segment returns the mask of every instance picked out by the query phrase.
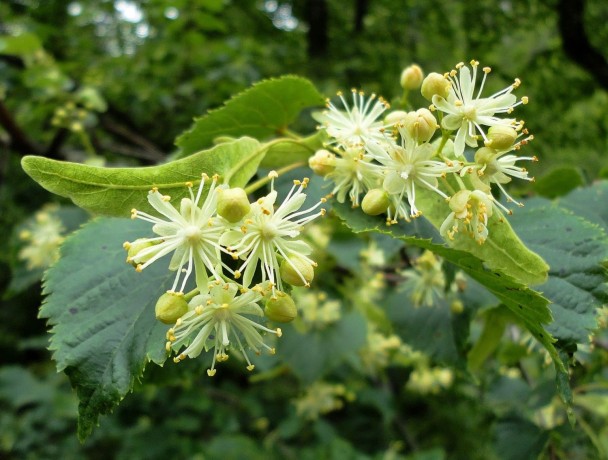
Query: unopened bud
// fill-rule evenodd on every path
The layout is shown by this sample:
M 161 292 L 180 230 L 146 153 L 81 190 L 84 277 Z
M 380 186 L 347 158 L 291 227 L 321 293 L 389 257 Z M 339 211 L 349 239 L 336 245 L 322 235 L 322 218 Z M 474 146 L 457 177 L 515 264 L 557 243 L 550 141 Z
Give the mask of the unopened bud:
M 314 267 L 308 260 L 301 256 L 297 255 L 291 255 L 282 261 L 280 267 L 280 276 L 283 281 L 294 286 L 308 286 L 314 277 Z
M 454 194 L 451 198 L 449 202 L 449 206 L 451 210 L 455 213 L 456 217 L 461 218 L 463 213 L 466 215 L 467 207 L 470 197 L 472 191 L 466 190 L 460 190 Z
M 433 114 L 428 109 L 422 108 L 414 112 L 409 112 L 406 117 L 403 124 L 405 128 L 412 138 L 421 143 L 430 140 L 439 126 Z
M 275 296 L 268 300 L 266 303 L 264 312 L 268 319 L 275 322 L 286 323 L 293 321 L 297 316 L 297 308 L 292 298 L 284 292 L 277 291 Z
M 456 301 L 451 302 L 450 307 L 451 312 L 455 314 L 461 314 L 464 310 L 464 306 L 463 302 L 459 300 L 454 300 Z
M 217 213 L 221 216 L 232 223 L 238 222 L 249 213 L 251 206 L 246 193 L 243 188 L 236 188 L 224 189 L 218 188 Z
M 161 295 L 156 304 L 155 309 L 155 314 L 157 319 L 165 324 L 173 324 L 188 311 L 188 304 L 183 295 L 181 294 L 171 292 L 167 292 Z
M 412 64 L 404 69 L 401 74 L 400 83 L 401 87 L 408 90 L 412 90 L 420 88 L 424 77 L 421 67 L 415 64 Z
M 127 262 L 136 267 L 139 263 L 146 262 L 153 255 L 143 258 L 137 258 L 137 262 L 134 261 L 140 251 L 147 248 L 155 245 L 155 243 L 150 241 L 146 238 L 140 238 L 131 243 L 127 242 L 122 246 L 127 250 Z
M 493 148 L 483 147 L 477 150 L 474 157 L 475 163 L 482 165 L 490 163 L 496 156 L 496 152 Z
M 321 149 L 316 152 L 313 156 L 309 158 L 309 165 L 312 170 L 317 174 L 321 176 L 325 176 L 335 170 L 336 159 L 335 155 L 327 150 Z
M 431 73 L 422 81 L 421 93 L 426 100 L 432 101 L 433 96 L 437 95 L 446 99 L 449 93 L 450 85 L 449 81 L 442 75 L 438 73 Z
M 407 112 L 399 110 L 396 110 L 391 112 L 385 117 L 384 121 L 386 125 L 392 125 L 399 124 L 403 122 L 407 115 Z
M 387 192 L 383 189 L 379 188 L 375 188 L 368 191 L 364 197 L 361 203 L 361 207 L 364 213 L 374 216 L 382 214 L 386 212 L 390 204 L 389 196 Z
M 517 132 L 514 128 L 507 126 L 496 125 L 489 128 L 487 135 L 487 139 L 488 139 L 485 143 L 486 146 L 497 150 L 505 150 L 511 147 L 514 143 L 517 138 Z

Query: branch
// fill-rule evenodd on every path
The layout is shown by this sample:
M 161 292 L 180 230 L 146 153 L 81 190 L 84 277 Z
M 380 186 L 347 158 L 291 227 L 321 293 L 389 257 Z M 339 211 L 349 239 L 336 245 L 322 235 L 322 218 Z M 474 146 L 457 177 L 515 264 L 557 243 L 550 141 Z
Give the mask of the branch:
M 115 121 L 113 118 L 106 114 L 101 117 L 101 125 L 109 132 L 115 135 L 119 136 L 133 144 L 142 148 L 143 152 L 130 149 L 123 150 L 123 153 L 128 150 L 132 153 L 126 155 L 152 160 L 158 162 L 164 160 L 165 156 L 163 152 L 153 143 L 141 135 L 133 131 L 123 124 Z M 133 153 L 137 151 L 137 155 Z
M 568 57 L 578 64 L 591 74 L 594 78 L 604 89 L 608 90 L 608 60 L 598 50 L 593 47 L 589 40 L 584 27 L 584 18 L 585 0 L 559 0 L 557 7 L 558 15 L 558 26 L 562 40 L 562 44 L 564 51 Z

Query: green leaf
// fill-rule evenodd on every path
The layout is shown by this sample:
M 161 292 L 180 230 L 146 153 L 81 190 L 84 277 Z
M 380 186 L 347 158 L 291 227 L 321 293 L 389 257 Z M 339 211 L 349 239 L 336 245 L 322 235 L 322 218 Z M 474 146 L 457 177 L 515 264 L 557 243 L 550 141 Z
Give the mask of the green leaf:
M 14 55 L 19 56 L 25 56 L 30 55 L 42 49 L 42 45 L 38 37 L 32 33 L 27 32 L 16 36 L 4 36 L 0 37 L 0 54 Z
M 503 334 L 511 315 L 505 314 L 504 307 L 499 307 L 490 310 L 485 313 L 485 323 L 481 335 L 469 352 L 468 357 L 468 363 L 471 371 L 476 372 L 480 370 L 486 359 L 493 354 L 502 339 Z
M 554 198 L 565 195 L 569 192 L 585 183 L 584 179 L 579 168 L 575 168 L 570 166 L 556 167 L 541 177 L 536 179 L 533 188 L 540 195 L 549 198 Z
M 125 240 L 138 238 L 149 232 L 149 224 L 125 219 L 106 218 L 93 221 L 67 239 L 62 248 L 62 258 L 45 274 L 44 293 L 47 297 L 40 311 L 40 317 L 48 319 L 52 334 L 50 345 L 58 371 L 65 371 L 80 400 L 78 436 L 82 441 L 91 433 L 100 415 L 110 413 L 133 387 L 135 380 L 140 378 L 147 362 L 163 363 L 166 358 L 164 346 L 167 327 L 156 320 L 154 310 L 157 296 L 169 288 L 174 276 L 162 263 L 152 265 L 140 274 L 125 262 L 125 252 L 121 245 Z
M 273 145 L 269 149 L 261 163 L 261 167 L 272 168 L 280 168 L 297 162 L 301 162 L 307 164 L 308 158 L 318 150 L 322 148 L 324 143 L 327 139 L 327 135 L 324 130 L 320 130 L 315 134 L 299 140 L 286 139 L 282 142 Z
M 293 327 L 284 327 L 283 336 L 277 345 L 277 354 L 283 362 L 289 365 L 296 376 L 301 380 L 309 383 L 320 378 L 334 367 L 342 362 L 349 356 L 356 354 L 360 347 L 364 345 L 366 338 L 366 322 L 362 315 L 357 312 L 351 312 L 343 315 L 339 321 L 320 330 L 310 331 L 305 334 L 298 333 Z
M 226 102 L 224 106 L 209 113 L 196 120 L 192 129 L 181 135 L 175 142 L 182 149 L 178 157 L 185 157 L 210 146 L 215 138 L 219 136 L 250 136 L 259 139 L 269 138 L 274 135 L 281 135 L 296 118 L 300 111 L 305 108 L 324 104 L 324 99 L 309 80 L 296 76 L 286 76 L 276 79 L 265 80 L 254 85 Z
M 553 344 L 554 340 L 544 329 L 542 324 L 550 323 L 552 319 L 548 304 L 548 300 L 516 279 L 494 268 L 490 269 L 487 264 L 476 256 L 462 250 L 447 247 L 429 224 L 422 220 L 417 219 L 409 223 L 402 223 L 390 226 L 386 226 L 382 218 L 376 218 L 366 215 L 358 209 L 354 209 L 344 204 L 334 203 L 333 208 L 334 212 L 356 233 L 373 231 L 387 234 L 402 240 L 408 244 L 430 250 L 462 269 L 475 280 L 483 285 L 511 310 L 514 314 L 543 345 L 551 355 L 558 369 L 563 371 L 564 367 Z
M 404 302 L 405 292 L 396 292 L 387 297 L 383 302 L 386 312 L 398 333 L 404 341 L 415 349 L 421 351 L 440 362 L 455 365 L 462 358 L 457 347 L 453 324 L 455 317 L 451 312 L 448 304 L 443 298 L 431 307 L 425 306 L 416 307 L 410 302 Z
M 22 165 L 25 172 L 46 189 L 61 196 L 68 197 L 77 205 L 92 212 L 104 215 L 121 217 L 128 216 L 133 208 L 148 212 L 154 212 L 147 200 L 148 191 L 153 187 L 158 187 L 162 193 L 170 195 L 174 204 L 188 195 L 187 180 L 195 184 L 200 183 L 202 172 L 210 175 L 219 174 L 222 181 L 227 181 L 233 186 L 243 187 L 255 173 L 267 147 L 250 138 L 243 138 L 232 142 L 221 144 L 209 150 L 200 152 L 187 158 L 158 166 L 137 168 L 105 168 L 52 160 L 43 157 L 27 156 L 23 158 Z
M 514 231 L 506 218 L 505 219 L 495 207 L 493 215 L 489 218 L 487 226 L 489 233 L 487 240 L 481 245 L 468 235 L 463 232 L 456 233 L 454 240 L 448 241 L 449 246 L 469 253 L 481 260 L 491 269 L 500 271 L 527 285 L 541 284 L 546 280 L 549 267 L 544 260 L 525 246 Z M 421 188 L 416 190 L 416 198 L 420 208 L 425 210 L 424 218 L 428 219 L 438 230 L 451 211 L 446 201 L 436 193 L 428 189 Z
M 551 308 L 554 320 L 547 328 L 558 339 L 580 343 L 588 343 L 590 332 L 597 328 L 595 311 L 608 301 L 608 290 L 606 270 L 603 264 L 608 258 L 608 236 L 600 226 L 575 215 L 570 211 L 542 199 L 535 199 L 525 202 L 526 206 L 512 216 L 512 222 L 526 244 L 543 256 L 551 266 L 548 282 L 538 287 L 552 303 Z
M 608 201 L 608 181 L 599 181 L 588 187 L 575 190 L 566 196 L 559 199 L 555 202 L 561 207 L 566 208 L 574 212 L 575 214 L 601 226 L 608 235 L 608 206 L 605 205 Z

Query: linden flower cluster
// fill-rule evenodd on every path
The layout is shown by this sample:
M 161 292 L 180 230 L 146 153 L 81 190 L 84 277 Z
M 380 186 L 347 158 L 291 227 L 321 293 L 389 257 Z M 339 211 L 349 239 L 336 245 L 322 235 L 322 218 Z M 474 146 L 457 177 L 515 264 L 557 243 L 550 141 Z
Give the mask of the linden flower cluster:
M 259 354 L 264 349 L 274 354 L 274 349 L 265 343 L 263 335 L 270 334 L 280 337 L 282 330 L 268 328 L 259 322 L 264 318 L 277 322 L 289 322 L 295 318 L 297 310 L 293 300 L 283 291 L 285 283 L 295 286 L 310 286 L 316 264 L 309 256 L 313 249 L 300 238 L 303 225 L 326 213 L 320 206 L 324 200 L 302 211 L 308 179 L 296 181 L 285 199 L 277 205 L 277 193 L 274 189 L 274 179 L 279 176 L 274 171 L 269 174 L 271 189 L 269 194 L 251 203 L 243 189 L 218 185 L 219 177 L 203 175 L 195 195 L 193 182 L 186 182 L 190 197 L 183 198 L 176 208 L 171 202 L 171 198 L 154 188 L 148 193 L 148 203 L 162 218 L 134 209 L 131 217 L 149 222 L 156 236 L 124 243 L 128 260 L 139 273 L 158 260 L 170 254 L 169 270 L 177 272 L 171 289 L 160 297 L 155 308 L 158 320 L 173 326 L 167 332 L 166 350 L 177 352 L 174 362 L 197 357 L 202 351 L 215 350 L 208 374 L 214 376 L 216 363 L 228 360 L 228 350 L 237 350 L 247 363 L 247 370 L 253 370 L 254 366 L 248 357 L 246 348 Z M 193 277 L 197 286 L 194 290 L 184 293 L 187 283 Z
M 520 80 L 491 95 L 483 95 L 490 67 L 479 69 L 479 62 L 472 60 L 468 66 L 461 63 L 446 74 L 431 73 L 423 79 L 422 71 L 416 66 L 401 78 L 405 96 L 417 84 L 423 96 L 433 104 L 429 107 L 407 112 L 399 110 L 386 113 L 390 106 L 384 99 L 353 90 L 351 104 L 339 93 L 342 109 L 328 101 L 327 110 L 315 117 L 330 137 L 325 149 L 319 150 L 308 162 L 314 172 L 333 182 L 332 194 L 342 203 L 348 197 L 354 208 L 359 206 L 369 215 L 386 215 L 387 224 L 396 224 L 400 218 L 408 221 L 430 211 L 423 206 L 430 201 L 421 197 L 437 194 L 448 202 L 450 210 L 440 230 L 444 238 L 453 239 L 459 231 L 483 244 L 488 236 L 488 219 L 501 210 L 512 213 L 491 194 L 491 184 L 499 188 L 508 201 L 520 205 L 503 188 L 513 178 L 533 180 L 518 162 L 526 160 L 537 161 L 536 157 L 521 157 L 516 154 L 531 138 L 522 121 L 509 117 L 517 106 L 528 103 L 527 97 L 517 98 L 511 93 L 520 86 Z M 465 157 L 466 146 L 476 151 L 468 153 Z

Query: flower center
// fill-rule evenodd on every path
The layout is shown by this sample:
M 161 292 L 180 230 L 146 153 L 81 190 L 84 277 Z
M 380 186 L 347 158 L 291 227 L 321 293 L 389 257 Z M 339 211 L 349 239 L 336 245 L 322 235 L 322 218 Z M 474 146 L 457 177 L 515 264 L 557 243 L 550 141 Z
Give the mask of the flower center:
M 275 224 L 274 224 L 270 222 L 267 222 L 262 225 L 261 230 L 261 234 L 263 239 L 267 241 L 269 241 L 276 237 L 278 234 L 278 230 Z
M 198 241 L 200 239 L 201 233 L 200 228 L 194 225 L 191 225 L 186 227 L 182 230 L 182 234 L 184 238 L 193 243 Z
M 476 118 L 476 107 L 472 105 L 470 106 L 465 105 L 462 110 L 463 115 L 465 119 L 472 121 Z

